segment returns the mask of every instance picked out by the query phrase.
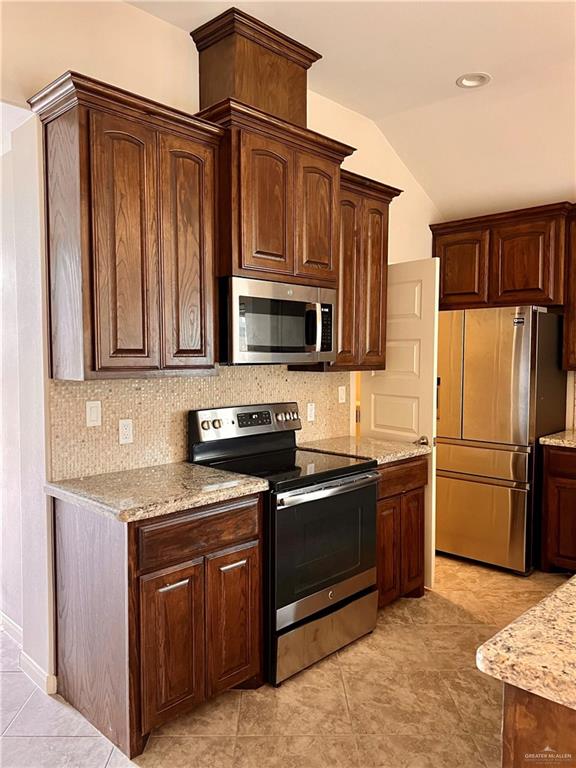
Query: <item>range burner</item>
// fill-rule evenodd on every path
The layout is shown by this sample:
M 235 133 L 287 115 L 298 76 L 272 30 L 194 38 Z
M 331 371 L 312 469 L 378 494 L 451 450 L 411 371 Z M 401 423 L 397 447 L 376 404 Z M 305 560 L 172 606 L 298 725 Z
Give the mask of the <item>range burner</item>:
M 301 428 L 298 405 L 292 402 L 195 411 L 189 412 L 189 460 L 230 471 L 265 478 L 270 485 L 264 518 L 264 550 L 266 554 L 265 645 L 268 681 L 276 684 L 374 629 L 377 611 L 376 570 L 376 506 L 378 474 L 375 461 L 300 449 L 296 445 L 295 432 Z

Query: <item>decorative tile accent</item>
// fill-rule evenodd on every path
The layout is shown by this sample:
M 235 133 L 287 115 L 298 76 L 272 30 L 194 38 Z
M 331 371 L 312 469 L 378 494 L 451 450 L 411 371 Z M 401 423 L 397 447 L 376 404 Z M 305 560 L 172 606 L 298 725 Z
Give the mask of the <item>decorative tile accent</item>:
M 297 401 L 303 418 L 303 427 L 298 436 L 300 442 L 344 435 L 349 432 L 349 404 L 338 404 L 338 386 L 349 384 L 349 374 L 293 372 L 282 366 L 222 366 L 217 369 L 217 375 L 154 379 L 139 379 L 74 382 L 50 381 L 48 389 L 50 423 L 51 479 L 56 480 L 181 461 L 187 458 L 187 411 L 192 409 L 273 402 Z M 100 400 L 102 404 L 102 427 L 86 427 L 85 404 L 87 400 Z M 134 443 L 125 445 L 118 444 L 118 421 L 124 417 L 134 421 Z M 315 402 L 317 418 L 311 424 L 305 420 L 307 402 Z

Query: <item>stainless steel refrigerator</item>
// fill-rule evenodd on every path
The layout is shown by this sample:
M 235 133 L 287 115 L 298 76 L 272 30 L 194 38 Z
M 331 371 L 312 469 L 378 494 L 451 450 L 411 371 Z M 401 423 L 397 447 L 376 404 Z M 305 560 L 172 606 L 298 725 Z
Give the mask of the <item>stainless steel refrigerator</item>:
M 533 566 L 532 550 L 539 519 L 539 478 L 536 448 L 538 437 L 564 429 L 566 405 L 566 374 L 560 369 L 561 318 L 541 308 L 521 306 L 505 308 L 440 311 L 439 324 L 436 540 L 438 550 L 525 573 Z

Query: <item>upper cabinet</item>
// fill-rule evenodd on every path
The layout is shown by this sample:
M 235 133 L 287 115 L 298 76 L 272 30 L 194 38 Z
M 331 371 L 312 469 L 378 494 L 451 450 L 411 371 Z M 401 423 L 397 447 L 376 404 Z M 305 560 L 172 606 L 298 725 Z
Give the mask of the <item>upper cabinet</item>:
M 560 305 L 564 304 L 565 267 L 567 250 L 566 219 L 572 207 L 568 202 L 552 205 L 433 225 L 434 253 L 441 261 L 440 308 L 445 309 L 527 304 L 548 305 Z
M 338 311 L 338 350 L 335 369 L 380 369 L 385 367 L 386 340 L 387 276 L 388 250 L 388 214 L 390 201 L 400 194 L 401 190 L 343 170 L 340 176 L 340 249 Z
M 220 124 L 226 129 L 219 166 L 219 252 L 218 273 L 221 277 L 234 275 L 335 288 L 338 280 L 338 212 L 340 164 L 345 157 L 353 152 L 353 148 L 306 129 L 280 120 L 239 102 L 228 99 L 200 113 L 201 118 Z
M 63 379 L 84 379 L 152 375 L 213 366 L 213 266 L 216 151 L 223 132 L 219 127 L 75 73 L 67 73 L 29 101 L 42 120 L 45 134 L 48 247 L 52 376 Z

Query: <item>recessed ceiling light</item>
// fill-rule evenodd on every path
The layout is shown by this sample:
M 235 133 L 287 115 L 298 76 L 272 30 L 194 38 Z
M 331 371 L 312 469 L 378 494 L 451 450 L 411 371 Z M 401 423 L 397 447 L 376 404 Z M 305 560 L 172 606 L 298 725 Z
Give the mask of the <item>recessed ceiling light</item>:
M 473 73 L 467 73 L 459 77 L 456 81 L 456 85 L 462 88 L 469 89 L 478 88 L 487 84 L 492 80 L 492 76 L 490 74 L 481 72 L 475 72 Z

